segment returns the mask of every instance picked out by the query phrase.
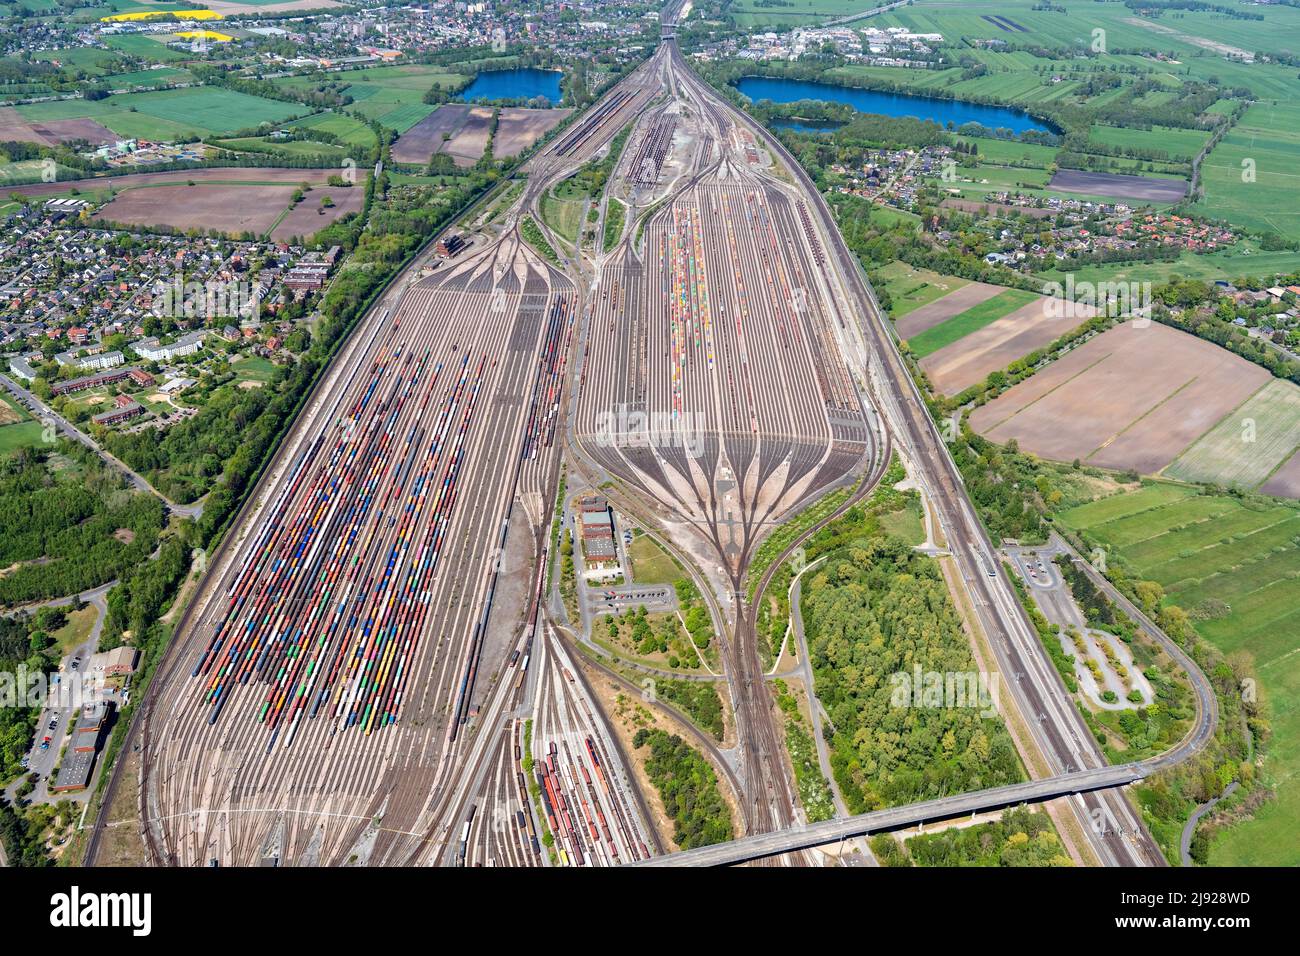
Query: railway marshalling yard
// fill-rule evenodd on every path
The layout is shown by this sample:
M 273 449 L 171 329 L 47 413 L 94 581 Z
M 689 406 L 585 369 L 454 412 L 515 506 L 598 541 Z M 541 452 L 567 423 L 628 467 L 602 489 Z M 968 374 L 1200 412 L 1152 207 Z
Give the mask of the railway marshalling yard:
M 915 464 L 934 442 L 915 417 L 862 304 L 870 301 L 795 169 L 689 71 L 671 41 L 528 160 L 526 185 L 507 215 L 451 260 L 417 259 L 368 313 L 309 401 L 209 570 L 134 726 L 146 858 L 164 864 L 391 865 L 395 864 L 596 865 L 645 861 L 666 849 L 580 653 L 557 623 L 552 524 L 562 464 L 570 494 L 600 490 L 633 518 L 664 533 L 709 606 L 736 734 L 725 775 L 735 783 L 743 833 L 775 835 L 760 855 L 787 862 L 813 862 L 800 843 L 779 843 L 803 818 L 757 647 L 754 610 L 748 577 L 757 547 L 771 530 L 835 488 L 847 489 L 844 507 L 862 499 L 897 450 Z M 1031 672 L 1015 693 L 1022 712 L 1062 712 L 1040 661 L 1028 663 L 1015 604 L 977 571 L 983 540 L 946 471 L 926 485 L 991 639 L 1003 670 Z M 547 229 L 539 205 L 546 192 L 603 151 L 629 122 L 634 127 L 605 194 L 627 203 L 628 213 L 607 252 L 571 248 Z M 1114 794 L 1072 798 L 1077 815 L 1105 808 L 1131 831 L 1089 834 L 1103 861 L 1137 863 L 1150 856 L 1138 826 Z M 1055 773 L 1096 766 L 1066 716 L 1031 732 Z M 523 237 L 531 225 L 558 253 L 535 249 Z M 874 399 L 887 384 L 896 394 L 882 405 Z

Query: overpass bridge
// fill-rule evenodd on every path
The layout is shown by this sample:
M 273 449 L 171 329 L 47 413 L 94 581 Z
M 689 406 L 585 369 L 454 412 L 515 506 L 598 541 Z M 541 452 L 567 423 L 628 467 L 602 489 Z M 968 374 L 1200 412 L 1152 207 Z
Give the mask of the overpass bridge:
M 726 843 L 693 849 L 654 858 L 629 865 L 669 867 L 708 867 L 732 865 L 798 850 L 827 845 L 848 839 L 1002 808 L 1136 783 L 1145 778 L 1147 769 L 1143 764 L 1134 763 L 1063 774 L 1032 781 L 968 793 L 811 824 L 806 824 L 775 832 L 757 834 Z

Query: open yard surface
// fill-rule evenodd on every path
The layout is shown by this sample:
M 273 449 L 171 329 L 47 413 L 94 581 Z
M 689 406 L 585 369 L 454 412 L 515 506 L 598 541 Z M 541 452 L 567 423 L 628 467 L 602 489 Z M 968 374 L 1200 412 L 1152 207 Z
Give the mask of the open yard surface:
M 462 167 L 472 166 L 483 155 L 491 125 L 493 110 L 488 107 L 475 107 L 468 104 L 451 103 L 442 105 L 401 134 L 393 148 L 392 155 L 395 162 L 424 165 L 437 152 L 446 152 Z M 500 112 L 493 144 L 493 155 L 498 158 L 513 158 L 532 145 L 566 117 L 570 111 L 566 109 L 546 110 L 503 108 Z
M 1285 462 L 1290 459 L 1300 444 L 1300 388 L 1286 380 L 1274 379 L 1269 382 L 1177 458 L 1166 470 L 1167 475 L 1181 480 L 1216 483 L 1249 490 L 1258 488 Z
M 460 167 L 470 167 L 482 157 L 487 146 L 491 127 L 493 111 L 490 107 L 472 107 L 461 125 L 450 140 L 443 146 L 442 152 L 451 156 Z
M 121 193 L 98 212 L 96 218 L 110 222 L 141 226 L 166 226 L 178 229 L 216 230 L 229 234 L 251 233 L 261 235 L 268 231 L 288 205 L 294 186 L 242 184 L 238 186 L 177 185 L 132 189 Z
M 394 162 L 413 164 L 426 164 L 434 153 L 438 152 L 444 147 L 444 136 L 450 140 L 465 123 L 472 108 L 467 104 L 444 104 L 401 135 L 391 149 Z
M 991 372 L 1006 368 L 1010 363 L 1044 346 L 1091 318 L 1095 310 L 1081 303 L 1059 306 L 1047 297 L 1019 290 L 1007 290 L 971 310 L 971 319 L 959 316 L 924 333 L 939 346 L 924 356 L 920 364 L 936 390 L 944 394 L 954 394 L 985 379 Z M 948 334 L 944 329 L 956 322 Z
M 1102 196 L 1110 198 L 1134 200 L 1147 203 L 1168 203 L 1180 201 L 1186 193 L 1188 184 L 1185 180 L 1178 179 L 1093 172 L 1071 169 L 1061 169 L 1051 179 L 1049 185 L 1053 190 Z
M 274 167 L 213 167 L 180 171 L 139 173 L 112 177 L 101 177 L 68 182 L 34 184 L 16 188 L 15 192 L 30 196 L 47 196 L 64 194 L 75 187 L 83 194 L 116 191 L 120 193 L 142 187 L 160 187 L 166 185 L 185 185 L 190 181 L 203 185 L 287 184 L 294 185 L 304 182 L 311 184 L 324 184 L 329 176 L 338 171 L 331 169 L 321 169 Z
M 1052 460 L 1069 461 L 1077 458 L 1098 466 L 1156 474 L 1269 380 L 1269 372 L 1210 343 L 1163 325 L 1127 322 L 1093 338 L 972 413 L 971 424 L 981 434 L 1000 443 L 1015 438 L 1022 449 Z
M 494 156 L 501 158 L 512 158 L 530 147 L 572 112 L 568 109 L 548 109 L 542 110 L 508 107 L 501 110 L 493 147 Z
M 1300 451 L 1297 451 L 1282 465 L 1273 474 L 1259 489 L 1263 493 L 1271 495 L 1300 499 Z
M 327 225 L 347 214 L 360 212 L 364 202 L 365 187 L 360 183 L 355 186 L 316 186 L 272 228 L 270 234 L 273 239 L 287 241 L 294 237 L 308 238 Z M 321 204 L 326 196 L 334 204 L 327 208 Z
M 118 137 L 114 132 L 95 120 L 84 118 L 78 118 L 42 121 L 29 119 L 13 107 L 0 107 L 0 142 L 24 142 L 47 146 L 82 140 L 97 146 L 114 142 Z
M 362 183 L 348 187 L 333 187 L 325 184 L 334 169 L 263 168 L 212 168 L 172 172 L 156 172 L 62 183 L 45 183 L 16 187 L 13 191 L 34 196 L 60 195 L 75 187 L 83 195 L 106 195 L 111 188 L 117 193 L 96 215 L 105 221 L 142 226 L 167 226 L 178 229 L 213 229 L 236 235 L 247 231 L 259 236 L 270 230 L 273 238 L 310 235 L 347 213 L 358 211 L 365 198 Z M 302 182 L 312 186 L 299 205 L 290 211 L 291 196 Z M 334 205 L 319 213 L 321 199 L 328 195 Z
M 1257 811 L 1253 819 L 1222 830 L 1211 848 L 1212 865 L 1300 865 L 1300 845 L 1294 838 L 1295 819 L 1300 818 L 1300 510 L 1296 505 L 1224 496 L 1199 496 L 1186 489 L 1171 493 L 1169 485 L 1152 484 L 1135 493 L 1080 506 L 1058 515 L 1059 520 L 1104 547 L 1137 578 L 1160 581 L 1170 601 L 1192 614 L 1198 632 L 1225 653 L 1249 654 L 1270 712 L 1272 731 L 1264 764 L 1265 780 L 1276 789 L 1276 798 Z M 1110 501 L 1116 501 L 1116 514 L 1109 514 Z

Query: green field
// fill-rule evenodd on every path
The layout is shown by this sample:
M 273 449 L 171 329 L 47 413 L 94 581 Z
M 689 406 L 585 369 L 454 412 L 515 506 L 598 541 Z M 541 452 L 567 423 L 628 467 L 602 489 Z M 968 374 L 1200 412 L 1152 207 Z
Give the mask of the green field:
M 309 140 L 279 140 L 268 136 L 220 140 L 209 140 L 212 145 L 236 151 L 260 153 L 276 153 L 292 156 L 322 156 L 337 160 L 348 155 L 348 150 L 341 146 Z
M 1285 380 L 1273 379 L 1186 450 L 1165 469 L 1165 474 L 1180 480 L 1217 483 L 1249 490 L 1255 489 L 1289 458 L 1300 443 L 1300 388 Z
M 904 508 L 880 516 L 881 527 L 889 534 L 902 539 L 912 546 L 918 546 L 924 543 L 926 538 L 923 509 L 919 499 L 910 499 Z
M 1082 530 L 1146 511 L 1155 507 L 1183 500 L 1196 494 L 1196 489 L 1187 486 L 1169 483 L 1154 483 L 1144 486 L 1140 493 L 1131 495 L 1112 495 L 1074 507 L 1068 513 L 1070 526 Z
M 571 243 L 576 243 L 581 225 L 582 212 L 585 206 L 585 202 L 555 198 L 553 191 L 549 191 L 542 197 L 541 210 L 543 220 L 555 233 Z
M 214 87 L 192 87 L 183 89 L 121 94 L 95 101 L 81 99 L 45 102 L 18 106 L 17 111 L 26 118 L 35 121 L 74 118 L 93 118 L 122 137 L 160 140 L 193 139 L 210 134 L 228 133 L 255 127 L 263 123 L 279 123 L 304 111 L 300 106 Z
M 353 117 L 344 114 L 332 112 L 323 112 L 295 120 L 286 125 L 293 127 L 319 130 L 339 138 L 340 142 L 348 146 L 372 147 L 376 145 L 375 133 L 371 127 Z
M 404 132 L 432 113 L 437 107 L 423 102 L 424 93 L 436 86 L 452 91 L 467 82 L 467 76 L 444 72 L 435 66 L 413 65 L 375 67 L 335 74 L 284 77 L 273 81 L 286 89 L 313 90 L 328 84 L 339 84 L 353 102 L 345 108 L 399 132 Z
M 1222 279 L 1231 281 L 1245 275 L 1267 279 L 1278 274 L 1293 274 L 1297 267 L 1297 253 L 1289 251 L 1271 252 L 1260 251 L 1257 243 L 1246 241 L 1207 256 L 1184 252 L 1178 259 L 1168 262 L 1134 263 L 1112 263 L 1082 266 L 1074 270 L 1052 269 L 1035 275 L 1045 281 L 1064 282 L 1067 271 L 1073 271 L 1076 282 L 1151 282 L 1157 284 L 1168 281 L 1174 276 L 1211 282 Z
M 1208 132 L 1201 130 L 1180 129 L 1156 126 L 1149 130 L 1141 129 L 1130 129 L 1094 124 L 1089 133 L 1089 142 L 1111 148 L 1156 149 L 1163 150 L 1172 158 L 1193 159 L 1209 138 Z
M 897 319 L 922 306 L 938 299 L 966 285 L 970 281 L 963 278 L 943 275 L 927 270 L 914 267 L 901 261 L 895 261 L 878 270 L 873 277 L 884 280 L 884 287 L 892 303 L 888 311 L 893 319 Z
M 164 38 L 146 34 L 128 34 L 124 35 L 105 37 L 103 42 L 111 48 L 131 55 L 162 62 L 170 62 L 187 59 L 186 55 L 165 45 Z
M 1038 298 L 1037 293 L 1016 289 L 1007 289 L 994 296 L 930 328 L 910 339 L 908 343 L 914 354 L 921 358 L 949 345 L 1034 301 Z
M 1057 520 L 1108 549 L 1110 561 L 1119 561 L 1137 578 L 1161 582 L 1169 600 L 1191 614 L 1198 632 L 1226 654 L 1243 653 L 1252 657 L 1263 695 L 1270 708 L 1272 731 L 1263 773 L 1278 795 L 1249 821 L 1224 829 L 1211 848 L 1210 863 L 1218 865 L 1300 865 L 1300 843 L 1294 839 L 1295 820 L 1300 819 L 1300 644 L 1300 505 L 1273 500 L 1197 495 L 1192 489 L 1156 483 L 1133 492 L 1066 510 Z
M 278 123 L 303 111 L 295 105 L 214 87 L 200 87 L 181 90 L 134 94 L 110 98 L 110 102 L 124 109 L 134 109 L 162 120 L 180 125 L 197 124 L 207 131 L 221 133 L 250 128 L 266 123 Z
M 621 238 L 626 216 L 626 206 L 618 199 L 610 197 L 607 203 L 602 242 L 602 251 L 608 253 Z
M 150 69 L 117 74 L 110 74 L 103 77 L 102 82 L 111 89 L 136 88 L 150 88 L 191 81 L 193 77 L 187 70 L 170 67 L 159 67 Z
M 42 443 L 43 426 L 37 421 L 27 421 L 0 427 L 0 453 L 5 453 L 24 447 L 31 447 Z
M 274 374 L 275 366 L 268 360 L 259 356 L 245 356 L 231 366 L 235 372 L 237 382 L 252 381 L 263 383 L 269 382 Z
M 671 556 L 646 534 L 638 534 L 627 548 L 628 556 L 632 564 L 632 572 L 634 581 L 639 584 L 671 584 L 683 576 L 683 572 Z
M 97 77 L 112 71 L 122 60 L 120 54 L 112 50 L 104 50 L 93 47 L 73 47 L 60 49 L 38 51 L 32 54 L 32 59 L 38 62 L 58 63 L 64 70 L 74 73 L 83 72 L 92 77 Z
M 1294 200 L 1300 192 L 1300 170 L 1295 162 L 1300 153 L 1300 104 L 1294 101 L 1287 103 L 1258 103 L 1250 107 L 1244 116 L 1205 159 L 1202 169 L 1205 196 L 1200 208 L 1205 214 L 1226 219 L 1236 225 L 1258 232 L 1272 231 L 1292 239 L 1300 239 L 1300 205 Z
M 37 183 L 42 181 L 43 160 L 29 160 L 16 162 L 0 162 L 0 186 Z M 58 164 L 58 179 L 71 179 L 80 174 L 76 171 Z
M 1030 167 L 1045 169 L 1053 164 L 1059 149 L 1055 147 L 986 138 L 958 137 L 960 141 L 976 146 L 983 161 L 994 164 Z
M 735 0 L 728 9 L 740 26 L 767 25 L 809 25 L 823 19 L 841 17 L 864 11 L 878 5 L 870 0 L 789 0 L 781 6 L 765 6 L 755 0 Z

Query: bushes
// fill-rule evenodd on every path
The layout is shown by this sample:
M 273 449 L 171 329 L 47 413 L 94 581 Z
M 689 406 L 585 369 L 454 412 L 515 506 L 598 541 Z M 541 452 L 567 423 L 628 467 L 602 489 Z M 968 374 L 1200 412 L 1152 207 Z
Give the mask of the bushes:
M 722 711 L 722 701 L 714 684 L 710 682 L 667 680 L 656 680 L 655 691 L 661 698 L 683 710 L 693 723 L 709 733 L 718 741 L 722 741 L 724 736 L 724 725 Z
M 666 812 L 674 823 L 674 841 L 682 850 L 720 843 L 733 839 L 733 827 L 730 809 L 722 798 L 715 773 L 707 761 L 679 737 L 662 731 L 643 728 L 633 737 L 633 747 L 638 750 L 649 744 L 650 751 L 645 760 L 646 772 L 658 792 Z
M 959 828 L 951 828 L 937 833 L 915 836 L 906 841 L 907 850 L 918 866 L 959 866 L 1055 867 L 1072 865 L 1061 844 L 1046 813 L 1019 807 L 1005 811 L 1000 821 Z

